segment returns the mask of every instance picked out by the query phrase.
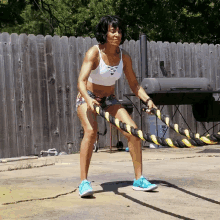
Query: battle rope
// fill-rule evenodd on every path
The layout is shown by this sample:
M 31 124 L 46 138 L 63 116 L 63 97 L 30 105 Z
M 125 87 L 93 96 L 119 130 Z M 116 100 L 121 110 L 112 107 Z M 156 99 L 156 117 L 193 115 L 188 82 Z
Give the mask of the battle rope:
M 161 114 L 161 110 L 157 109 L 154 108 L 150 111 L 156 116 L 169 127 L 178 133 L 182 135 L 187 137 L 187 138 L 191 139 L 197 143 L 197 145 L 195 143 L 195 146 L 214 145 L 214 144 L 218 144 L 220 141 L 220 132 L 219 132 L 216 134 L 207 135 L 205 138 L 205 136 L 201 136 L 200 138 L 200 134 L 191 132 L 187 129 L 179 128 L 179 125 L 177 124 L 173 124 L 171 120 L 166 116 Z M 141 110 L 146 112 L 149 110 L 145 107 Z
M 148 133 L 144 134 L 142 131 L 124 123 L 118 119 L 109 114 L 109 112 L 105 112 L 100 106 L 94 105 L 95 110 L 97 114 L 104 118 L 109 122 L 122 130 L 135 136 L 143 140 L 144 141 L 146 141 L 159 145 L 175 148 L 180 147 L 178 148 L 188 147 L 203 146 L 209 144 L 216 144 L 217 142 L 216 143 L 217 138 L 215 138 L 215 142 L 206 137 L 202 137 L 198 138 L 198 134 L 194 135 L 194 137 L 189 131 L 189 136 L 187 132 L 187 134 L 189 139 L 175 140 L 173 141 L 169 138 L 161 138 L 154 135 Z M 159 117 L 164 119 L 168 122 L 165 124 L 169 124 L 169 126 L 174 128 L 174 125 L 169 123 L 167 117 L 164 116 L 159 113 L 161 112 L 156 112 L 154 111 L 158 109 L 153 109 L 152 111 L 159 119 Z M 183 133 L 186 135 L 186 133 L 182 132 L 182 129 L 179 128 L 175 125 L 176 130 L 174 129 L 176 131 L 178 130 L 180 134 Z M 209 143 L 204 142 L 203 140 L 207 140 L 205 139 L 209 140 Z M 194 138 L 191 138 L 192 135 Z M 220 135 L 216 135 L 219 136 L 220 138 Z

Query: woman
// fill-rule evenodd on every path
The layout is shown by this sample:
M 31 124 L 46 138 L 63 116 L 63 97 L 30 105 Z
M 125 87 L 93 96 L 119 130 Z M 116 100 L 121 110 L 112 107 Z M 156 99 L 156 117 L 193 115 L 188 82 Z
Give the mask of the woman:
M 114 94 L 115 86 L 115 82 L 121 77 L 123 70 L 125 74 L 131 89 L 135 94 L 137 96 L 146 103 L 149 108 L 157 108 L 144 90 L 138 83 L 134 72 L 133 71 L 131 58 L 127 52 L 119 48 L 119 45 L 123 43 L 125 39 L 125 28 L 120 18 L 116 16 L 106 16 L 102 18 L 97 26 L 95 35 L 97 40 L 100 44 L 94 46 L 89 49 L 86 54 L 83 62 L 78 80 L 78 88 L 79 92 L 76 103 L 78 117 L 80 118 L 84 131 L 84 136 L 81 143 L 80 156 L 81 182 L 82 181 L 79 187 L 79 193 L 81 197 L 84 197 L 93 195 L 93 191 L 90 183 L 87 179 L 88 172 L 94 144 L 97 136 L 97 128 L 96 113 L 94 109 L 94 104 L 101 106 L 113 116 L 126 123 L 136 128 L 138 128 L 129 115 L 116 98 Z M 135 176 L 133 187 L 134 190 L 150 191 L 156 189 L 157 185 L 149 183 L 142 175 L 142 152 L 140 139 L 125 132 L 120 131 L 126 136 L 130 153 L 133 161 Z

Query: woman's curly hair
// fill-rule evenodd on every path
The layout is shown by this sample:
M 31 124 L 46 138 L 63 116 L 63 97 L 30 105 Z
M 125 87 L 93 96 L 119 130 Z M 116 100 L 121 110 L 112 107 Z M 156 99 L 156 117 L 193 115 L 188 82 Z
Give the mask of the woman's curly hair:
M 100 21 L 97 25 L 95 29 L 95 33 L 94 33 L 96 38 L 98 42 L 102 44 L 106 43 L 107 38 L 107 34 L 109 25 L 111 25 L 115 28 L 117 28 L 117 26 L 122 33 L 122 37 L 120 45 L 121 44 L 123 44 L 126 38 L 126 29 L 124 24 L 121 18 L 117 16 L 114 16 L 108 15 L 103 17 L 102 17 Z

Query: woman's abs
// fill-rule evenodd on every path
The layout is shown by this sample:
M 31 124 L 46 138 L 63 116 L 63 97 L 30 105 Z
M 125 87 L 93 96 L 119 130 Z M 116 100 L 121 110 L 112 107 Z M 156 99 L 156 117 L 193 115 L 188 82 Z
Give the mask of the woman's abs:
M 103 98 L 101 97 L 110 96 L 112 94 L 114 94 L 115 87 L 114 85 L 112 86 L 104 86 L 95 84 L 88 81 L 87 84 L 87 90 L 90 90 L 95 96 L 99 97 Z

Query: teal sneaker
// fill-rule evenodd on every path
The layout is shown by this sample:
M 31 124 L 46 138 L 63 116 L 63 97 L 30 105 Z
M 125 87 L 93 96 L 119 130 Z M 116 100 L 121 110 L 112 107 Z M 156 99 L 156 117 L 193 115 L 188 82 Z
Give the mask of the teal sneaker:
M 91 183 L 87 180 L 83 180 L 80 185 L 79 188 L 79 193 L 80 197 L 85 197 L 92 196 L 93 194 L 93 190 L 91 186 Z
M 150 191 L 155 190 L 158 186 L 155 184 L 151 184 L 145 177 L 141 176 L 138 180 L 134 179 L 133 188 L 134 190 L 141 191 Z

